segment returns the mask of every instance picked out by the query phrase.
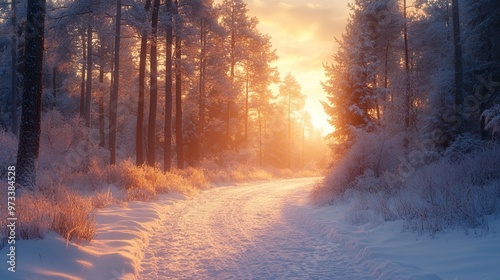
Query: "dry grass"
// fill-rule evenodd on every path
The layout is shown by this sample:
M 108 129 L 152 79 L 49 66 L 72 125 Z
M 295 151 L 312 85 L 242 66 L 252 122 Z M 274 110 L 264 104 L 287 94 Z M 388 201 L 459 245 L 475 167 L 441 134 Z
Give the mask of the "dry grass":
M 148 201 L 156 199 L 158 194 L 174 191 L 187 195 L 194 195 L 200 190 L 208 189 L 212 183 L 242 182 L 260 180 L 270 180 L 274 178 L 287 178 L 312 174 L 287 170 L 257 168 L 251 165 L 235 164 L 222 167 L 217 165 L 209 164 L 199 168 L 189 168 L 182 170 L 175 170 L 165 173 L 158 167 L 143 166 L 137 167 L 130 161 L 124 161 L 116 165 L 104 166 L 102 162 L 90 160 L 86 172 L 54 172 L 54 170 L 42 170 L 37 177 L 37 191 L 32 193 L 24 193 L 17 198 L 17 209 L 19 238 L 24 239 L 42 238 L 47 231 L 54 231 L 70 241 L 89 241 L 95 236 L 95 224 L 94 213 L 95 209 L 102 208 L 110 204 L 131 201 Z M 0 207 L 5 208 L 7 184 L 1 183 L 2 190 Z M 3 230 L 0 234 L 0 239 L 5 242 L 7 235 L 4 218 L 0 223 Z M 122 194 L 114 197 L 109 186 L 115 186 Z
M 84 240 L 89 241 L 95 236 L 95 228 L 94 209 L 92 201 L 92 198 L 80 196 L 77 192 L 68 190 L 67 188 L 60 187 L 55 190 L 53 198 L 49 198 L 52 202 L 50 206 L 52 210 L 48 209 L 51 220 L 50 229 L 54 231 L 69 240 L 73 240 L 80 241 Z
M 49 231 L 53 231 L 59 234 L 68 240 L 74 240 L 78 242 L 84 240 L 89 241 L 94 237 L 95 233 L 94 207 L 91 197 L 83 197 L 74 191 L 70 191 L 63 187 L 56 187 L 42 191 L 38 191 L 31 193 L 23 192 L 16 197 L 16 210 L 18 239 L 36 239 L 43 238 L 44 234 Z M 5 209 L 6 191 L 7 187 L 2 185 L 1 200 L 2 200 L 1 207 Z M 7 236 L 5 222 L 5 218 L 0 221 L 2 230 L 1 237 L 4 241 Z

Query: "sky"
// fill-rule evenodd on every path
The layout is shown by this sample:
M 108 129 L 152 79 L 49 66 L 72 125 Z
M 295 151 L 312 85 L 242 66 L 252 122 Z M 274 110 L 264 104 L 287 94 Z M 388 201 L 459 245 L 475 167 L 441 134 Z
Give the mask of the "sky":
M 328 117 L 320 104 L 320 100 L 326 100 L 326 96 L 319 82 L 327 80 L 324 74 L 323 64 L 333 62 L 332 56 L 336 48 L 334 37 L 339 38 L 343 32 L 348 18 L 349 10 L 347 6 L 353 0 L 246 0 L 249 11 L 249 15 L 257 17 L 260 21 L 259 30 L 263 33 L 271 36 L 273 46 L 277 51 L 279 59 L 275 64 L 278 68 L 282 78 L 289 72 L 293 74 L 302 86 L 302 92 L 307 96 L 305 109 L 310 113 L 315 126 L 323 129 L 325 134 L 333 130 L 327 121 Z

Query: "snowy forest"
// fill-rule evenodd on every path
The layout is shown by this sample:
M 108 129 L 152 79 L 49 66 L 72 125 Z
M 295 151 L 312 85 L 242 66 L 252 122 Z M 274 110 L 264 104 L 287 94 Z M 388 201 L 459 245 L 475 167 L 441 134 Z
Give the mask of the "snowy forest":
M 306 91 L 297 69 L 278 69 L 278 50 L 273 45 L 273 34 L 266 34 L 258 17 L 251 15 L 249 7 L 265 7 L 316 9 L 324 4 L 287 1 L 201 0 L 0 0 L 0 206 L 5 215 L 0 222 L 0 250 L 8 255 L 9 271 L 15 270 L 19 250 L 35 265 L 21 273 L 21 278 L 60 279 L 172 279 L 183 276 L 192 279 L 432 279 L 461 276 L 453 266 L 412 270 L 412 260 L 380 260 L 362 246 L 367 237 L 396 223 L 400 239 L 408 232 L 433 238 L 456 229 L 481 238 L 500 231 L 500 147 L 498 140 L 500 129 L 500 1 L 494 0 L 353 0 L 348 4 L 347 25 L 340 36 L 331 35 L 330 58 L 321 64 L 324 74 L 313 81 L 322 87 L 322 105 L 332 129 L 326 133 L 313 119 L 314 112 L 305 105 L 311 92 Z M 491 241 L 492 253 L 480 275 L 491 276 L 491 262 L 499 255 Z M 44 245 L 57 248 L 53 256 L 42 255 Z M 472 268 L 463 275 L 479 278 Z M 57 264 L 68 256 L 66 266 Z
M 15 166 L 16 184 L 29 191 L 41 191 L 43 200 L 53 201 L 54 188 L 68 196 L 103 191 L 109 183 L 118 186 L 126 192 L 126 199 L 150 199 L 159 193 L 175 190 L 185 192 L 205 187 L 212 182 L 240 181 L 319 174 L 328 161 L 327 148 L 321 131 L 313 126 L 308 112 L 304 110 L 305 95 L 293 73 L 280 74 L 273 64 L 278 58 L 269 36 L 258 31 L 258 18 L 249 16 L 245 1 L 147 1 L 3 1 L 0 5 L 0 152 L 0 175 L 6 182 L 10 168 Z M 32 217 L 31 209 L 26 209 L 26 217 Z M 66 237 L 68 229 L 60 229 L 62 235 Z M 63 205 L 71 202 L 58 201 Z
M 497 140 L 500 124 L 499 90 L 500 86 L 500 1 L 416 1 L 412 3 L 388 0 L 374 1 L 358 0 L 350 5 L 351 12 L 348 24 L 341 38 L 336 38 L 340 49 L 333 55 L 333 62 L 324 66 L 328 79 L 321 83 L 329 98 L 323 105 L 335 130 L 330 136 L 334 162 L 333 171 L 312 194 L 317 203 L 330 203 L 340 195 L 354 196 L 364 201 L 352 219 L 362 222 L 370 219 L 370 211 L 376 212 L 385 220 L 403 219 L 408 222 L 407 227 L 422 232 L 435 233 L 449 227 L 487 229 L 486 216 L 499 212 L 500 198 L 499 148 Z

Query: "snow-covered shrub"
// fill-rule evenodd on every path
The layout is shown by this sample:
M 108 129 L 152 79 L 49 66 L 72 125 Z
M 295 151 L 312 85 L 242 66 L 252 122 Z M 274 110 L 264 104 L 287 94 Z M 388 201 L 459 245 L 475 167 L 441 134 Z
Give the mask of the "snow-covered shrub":
M 375 213 L 383 220 L 404 220 L 407 229 L 434 234 L 447 228 L 479 229 L 483 232 L 487 232 L 486 216 L 500 213 L 500 173 L 497 169 L 500 165 L 500 146 L 495 143 L 485 143 L 475 136 L 467 134 L 457 137 L 446 150 L 441 153 L 431 145 L 409 145 L 415 150 L 408 152 L 393 142 L 399 138 L 373 132 L 357 134 L 356 142 L 320 185 L 315 186 L 311 194 L 312 200 L 318 204 L 326 204 L 344 199 L 354 199 L 358 204 L 347 215 L 348 220 L 354 223 L 372 222 L 378 220 L 372 217 Z M 397 154 L 407 154 L 403 157 L 397 157 Z
M 67 119 L 57 111 L 51 111 L 45 113 L 42 118 L 40 142 L 39 170 L 44 170 L 50 173 L 55 177 L 81 172 L 87 172 L 92 162 L 104 162 L 104 158 L 107 158 L 108 152 L 98 145 L 99 139 L 98 131 L 87 128 L 81 119 L 77 117 Z
M 481 119 L 484 119 L 485 129 L 486 130 L 490 130 L 494 137 L 500 130 L 500 104 L 499 104 L 497 105 L 496 105 L 491 108 L 484 111 L 481 116 Z
M 17 145 L 17 138 L 12 134 L 2 130 L 0 130 L 0 178 L 4 178 L 7 174 L 7 167 L 10 166 L 15 165 L 16 161 Z
M 356 131 L 356 141 L 339 162 L 333 163 L 334 166 L 330 175 L 325 178 L 322 184 L 315 187 L 311 195 L 313 201 L 320 204 L 331 203 L 335 198 L 344 194 L 347 189 L 351 188 L 373 192 L 377 192 L 393 185 L 386 184 L 381 178 L 385 177 L 387 172 L 395 173 L 400 163 L 398 156 L 402 150 L 402 143 L 401 138 L 385 134 L 381 131 L 370 133 L 360 130 Z
M 481 148 L 484 144 L 479 136 L 474 135 L 467 133 L 458 136 L 444 152 L 444 156 L 449 159 L 454 161 L 462 159 L 468 154 Z
M 405 221 L 405 227 L 412 230 L 434 234 L 446 228 L 454 228 L 458 227 L 466 229 L 480 229 L 484 231 L 488 228 L 485 217 L 500 212 L 500 174 L 497 169 L 500 164 L 500 147 L 496 145 L 485 145 L 483 150 L 477 150 L 458 160 L 445 157 L 438 161 L 418 169 L 405 181 L 402 187 L 392 196 L 393 206 L 393 213 L 397 218 Z M 376 203 L 382 203 L 379 199 Z M 377 212 L 384 214 L 381 210 Z

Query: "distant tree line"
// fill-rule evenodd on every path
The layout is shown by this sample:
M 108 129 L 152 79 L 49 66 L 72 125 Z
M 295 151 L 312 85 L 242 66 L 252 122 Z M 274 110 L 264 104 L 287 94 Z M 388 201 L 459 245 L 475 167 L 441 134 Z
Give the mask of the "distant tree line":
M 0 5 L 0 128 L 20 136 L 18 165 L 22 166 L 23 149 L 32 149 L 24 155 L 30 163 L 28 168 L 32 174 L 20 182 L 29 185 L 34 184 L 34 172 L 38 155 L 39 115 L 29 113 L 52 110 L 60 111 L 64 117 L 79 116 L 91 133 L 99 134 L 99 145 L 109 151 L 107 163 L 111 164 L 132 157 L 138 165 L 160 166 L 164 171 L 170 171 L 175 160 L 177 169 L 199 164 L 205 158 L 223 158 L 232 155 L 252 154 L 243 159 L 264 165 L 293 168 L 305 165 L 304 150 L 321 140 L 320 132 L 313 128 L 307 115 L 301 112 L 305 98 L 296 79 L 290 74 L 281 82 L 276 68 L 271 65 L 278 58 L 269 37 L 258 30 L 258 18 L 248 16 L 248 8 L 243 0 L 224 0 L 218 5 L 209 0 L 47 1 L 11 0 Z M 37 37 L 42 41 L 33 42 L 32 24 L 29 15 L 36 8 L 34 20 L 45 25 L 35 24 Z M 280 84 L 280 94 L 274 94 L 270 89 L 271 84 Z M 41 80 L 40 88 L 31 88 L 33 78 Z M 32 117 L 37 126 L 26 126 Z M 41 64 L 35 64 L 29 59 L 41 59 Z M 36 96 L 36 103 L 28 103 Z M 36 70 L 42 74 L 34 77 Z

